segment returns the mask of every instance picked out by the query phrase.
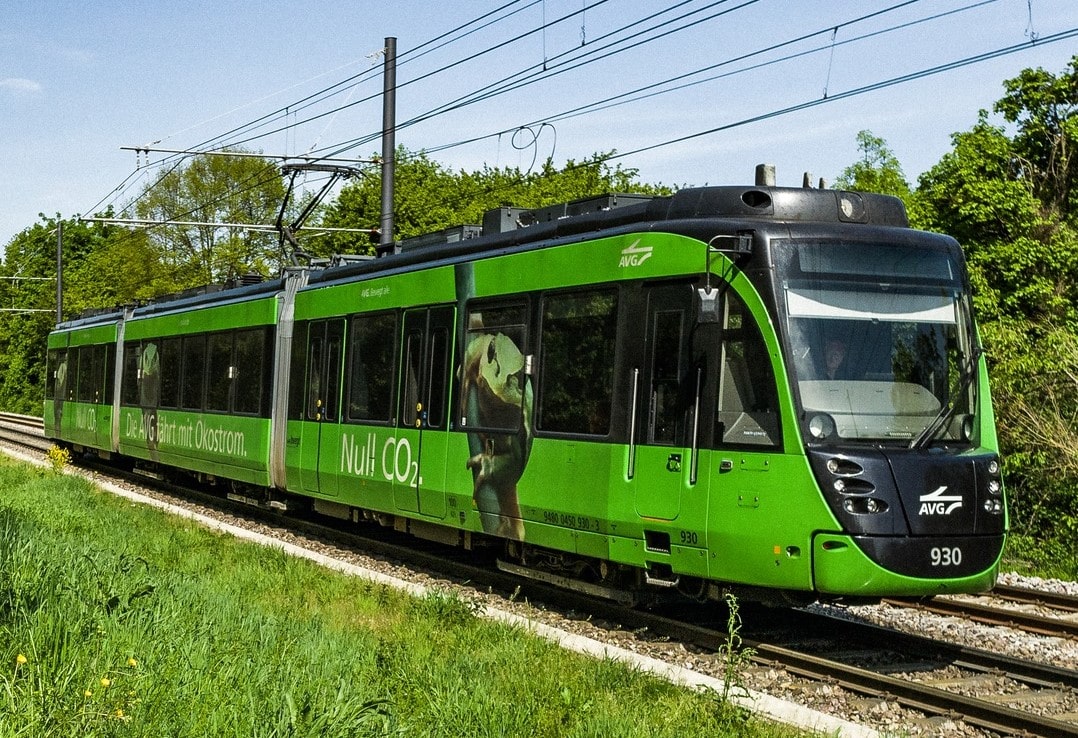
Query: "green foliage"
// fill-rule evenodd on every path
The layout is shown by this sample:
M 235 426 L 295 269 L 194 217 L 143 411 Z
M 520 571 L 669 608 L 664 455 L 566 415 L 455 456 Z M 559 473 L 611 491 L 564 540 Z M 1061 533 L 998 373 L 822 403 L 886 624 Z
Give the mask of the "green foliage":
M 755 654 L 755 649 L 743 647 L 743 640 L 740 635 L 742 623 L 740 615 L 740 604 L 734 594 L 727 593 L 724 597 L 728 612 L 727 621 L 727 639 L 719 649 L 718 655 L 723 667 L 723 690 L 721 696 L 722 702 L 728 702 L 731 696 L 739 692 L 744 696 L 748 692 L 745 686 L 743 671 L 750 665 Z
M 214 154 L 195 157 L 187 164 L 171 170 L 145 190 L 136 202 L 136 210 L 140 218 L 204 223 L 273 224 L 284 202 L 286 188 L 276 164 L 256 158 Z M 227 281 L 251 272 L 275 276 L 282 264 L 277 234 L 208 225 L 192 226 L 158 226 L 147 234 L 153 250 L 181 289 Z
M 483 212 L 505 205 L 534 208 L 606 193 L 627 192 L 663 193 L 669 191 L 665 187 L 645 185 L 637 181 L 635 170 L 605 164 L 605 155 L 597 154 L 581 162 L 568 161 L 560 170 L 548 159 L 538 172 L 524 172 L 517 168 L 485 168 L 474 172 L 454 172 L 434 161 L 425 152 L 412 153 L 400 147 L 396 155 L 395 237 L 399 240 L 458 225 L 482 223 Z M 363 178 L 344 187 L 337 199 L 324 213 L 324 226 L 369 229 L 379 226 L 381 210 L 381 186 L 378 178 Z M 373 249 L 367 236 L 356 234 L 335 234 L 309 243 L 310 253 L 369 253 Z
M 1017 124 L 1017 133 L 1014 139 L 1015 150 L 1020 156 L 1024 175 L 1031 185 L 1035 195 L 1050 212 L 1059 214 L 1067 219 L 1078 211 L 1075 200 L 1074 180 L 1078 174 L 1078 158 L 1074 158 L 1074 146 L 1078 139 L 1078 119 L 1075 115 L 1078 104 L 1078 54 L 1071 58 L 1068 70 L 1057 76 L 1040 68 L 1023 70 L 1018 76 L 1003 83 L 1006 93 L 995 105 L 995 111 L 1002 114 L 1008 122 Z
M 908 202 L 911 194 L 910 188 L 898 160 L 882 138 L 876 136 L 867 130 L 862 130 L 857 135 L 858 148 L 861 153 L 861 159 L 843 170 L 835 182 L 835 188 L 892 195 Z
M 1065 73 L 1056 76 L 1042 70 L 1025 70 L 1017 77 L 1003 83 L 1006 93 L 994 109 L 1017 128 L 1013 138 L 1002 127 L 991 125 L 984 110 L 971 130 L 953 135 L 954 150 L 921 177 L 915 197 L 918 225 L 954 235 L 966 247 L 975 294 L 975 304 L 989 358 L 1014 529 L 1023 537 L 1067 542 L 1078 539 L 1078 295 L 1078 209 L 1073 207 L 1074 160 L 1069 156 L 1078 142 L 1078 118 L 1074 115 L 1078 92 L 1078 60 L 1076 56 Z

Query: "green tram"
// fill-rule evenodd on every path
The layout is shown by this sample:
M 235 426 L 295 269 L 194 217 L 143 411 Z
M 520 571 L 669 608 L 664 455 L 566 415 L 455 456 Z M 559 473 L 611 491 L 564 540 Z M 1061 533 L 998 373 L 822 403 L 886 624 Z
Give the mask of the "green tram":
M 669 197 L 608 196 L 535 211 L 502 208 L 487 214 L 484 224 L 404 242 L 382 255 L 319 268 L 291 268 L 275 281 L 175 298 L 60 324 L 50 337 L 46 435 L 73 448 L 126 459 L 150 471 L 187 470 L 249 501 L 284 507 L 308 503 L 324 515 L 376 522 L 451 545 L 501 545 L 504 568 L 621 599 L 674 590 L 699 598 L 720 598 L 725 591 L 799 601 L 983 591 L 994 583 L 1008 524 L 985 363 L 974 324 L 964 257 L 953 238 L 910 229 L 900 200 L 880 195 L 767 186 L 686 188 Z

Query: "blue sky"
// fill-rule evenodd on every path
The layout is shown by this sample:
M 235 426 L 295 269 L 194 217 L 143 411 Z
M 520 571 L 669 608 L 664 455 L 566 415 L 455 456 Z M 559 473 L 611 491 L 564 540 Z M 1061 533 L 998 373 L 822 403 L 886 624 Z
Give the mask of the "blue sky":
M 1078 36 L 1051 44 L 1050 37 L 1078 28 L 1078 3 L 1073 0 L 735 0 L 656 3 L 645 0 L 433 0 L 282 2 L 271 0 L 149 1 L 2 0 L 0 15 L 0 248 L 41 214 L 89 214 L 109 203 L 121 208 L 151 180 L 165 154 L 137 155 L 122 146 L 196 147 L 263 116 L 271 117 L 242 145 L 271 154 L 325 153 L 361 140 L 340 155 L 363 158 L 378 152 L 381 117 L 379 51 L 386 36 L 398 37 L 398 121 L 410 120 L 519 72 L 549 74 L 537 82 L 404 128 L 397 133 L 397 142 L 413 150 L 430 148 L 433 157 L 455 168 L 529 165 L 552 154 L 556 163 L 614 149 L 626 154 L 616 162 L 638 170 L 643 180 L 676 185 L 750 182 L 756 163 L 775 163 L 780 185 L 800 185 L 805 170 L 830 181 L 857 157 L 855 134 L 865 128 L 887 140 L 911 181 L 949 150 L 951 133 L 968 129 L 1002 94 L 1001 82 L 1029 66 L 1060 73 L 1078 50 Z M 591 103 L 678 78 L 691 86 L 572 118 L 560 114 Z M 859 95 L 848 92 L 1018 44 L 1021 51 Z M 483 15 L 495 23 L 420 55 L 420 45 Z M 353 77 L 332 97 L 301 102 L 314 93 Z M 660 33 L 645 30 L 667 20 L 666 37 L 639 43 Z M 771 117 L 773 113 L 827 98 L 827 102 Z M 669 145 L 660 144 L 714 129 L 724 129 Z M 617 48 L 607 44 L 640 33 Z M 441 148 L 474 137 L 475 143 Z

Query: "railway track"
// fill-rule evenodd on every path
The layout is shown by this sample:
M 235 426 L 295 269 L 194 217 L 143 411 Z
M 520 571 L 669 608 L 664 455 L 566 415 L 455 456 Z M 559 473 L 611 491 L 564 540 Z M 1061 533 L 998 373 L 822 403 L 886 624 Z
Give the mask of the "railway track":
M 849 691 L 869 710 L 873 704 L 894 703 L 921 716 L 912 720 L 960 721 L 995 735 L 1078 736 L 1078 671 L 1033 663 L 978 649 L 957 646 L 851 620 L 802 610 L 754 610 L 740 635 L 755 670 L 782 670 L 814 684 Z M 348 549 L 400 561 L 482 590 L 502 592 L 506 597 L 542 602 L 565 613 L 586 613 L 586 619 L 603 623 L 609 632 L 633 632 L 637 638 L 679 644 L 715 662 L 716 672 L 723 673 L 716 656 L 731 638 L 716 608 L 692 609 L 688 618 L 630 609 L 508 575 L 451 549 L 393 535 L 393 531 L 372 527 L 371 536 L 357 537 L 354 530 L 343 531 L 327 523 L 288 518 L 288 528 Z M 0 413 L 0 438 L 42 451 L 52 445 L 41 438 L 41 419 Z M 197 491 L 198 503 L 279 526 L 284 522 L 280 514 L 230 502 L 218 496 Z M 1000 596 L 1034 598 L 1040 594 L 1008 588 Z M 1055 608 L 1064 611 L 1074 603 L 1065 600 Z M 949 614 L 967 618 L 968 608 Z M 185 490 L 179 499 L 188 499 L 191 493 Z
M 1009 627 L 1032 633 L 1053 637 L 1078 638 L 1078 598 L 1068 595 L 1033 591 L 1012 587 L 999 586 L 983 597 L 937 597 L 927 601 L 912 602 L 899 600 L 884 600 L 890 605 L 904 607 L 911 607 L 927 612 L 958 617 L 987 625 Z M 1036 611 L 1017 608 L 1004 603 L 1010 603 L 1034 607 Z

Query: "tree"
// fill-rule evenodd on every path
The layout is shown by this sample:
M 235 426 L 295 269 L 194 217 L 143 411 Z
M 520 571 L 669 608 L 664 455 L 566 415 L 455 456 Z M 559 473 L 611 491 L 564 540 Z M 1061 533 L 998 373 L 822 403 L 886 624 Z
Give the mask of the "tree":
M 973 129 L 953 135 L 954 149 L 922 176 L 914 199 L 920 226 L 950 233 L 961 241 L 967 253 L 982 336 L 988 349 L 999 430 L 1013 506 L 1012 524 L 1019 531 L 1043 538 L 1078 536 L 1078 436 L 1064 432 L 1078 416 L 1078 236 L 1072 208 L 1074 165 L 1070 155 L 1076 140 L 1075 96 L 1078 88 L 1078 56 L 1067 74 L 1056 77 L 1041 70 L 1027 70 L 1003 84 L 1007 94 L 994 107 L 1017 130 L 1012 138 L 982 110 Z
M 458 225 L 482 223 L 484 212 L 505 205 L 534 208 L 605 193 L 626 192 L 665 193 L 667 188 L 642 184 L 636 180 L 636 170 L 606 165 L 605 155 L 597 154 L 581 162 L 569 161 L 559 170 L 549 158 L 538 172 L 523 172 L 516 168 L 484 168 L 474 172 L 454 172 L 429 158 L 425 152 L 411 153 L 401 147 L 397 152 L 395 218 L 395 238 L 406 238 Z M 379 225 L 381 208 L 381 184 L 377 177 L 369 177 L 348 184 L 324 214 L 323 225 L 332 227 L 373 228 Z M 337 234 L 325 239 L 321 253 L 368 253 L 372 247 L 366 237 L 354 234 Z
M 195 157 L 185 166 L 175 168 L 147 187 L 133 204 L 140 218 L 164 221 L 273 225 L 287 193 L 277 165 L 256 158 L 212 154 Z M 183 226 L 157 226 L 149 232 L 150 243 L 157 249 L 161 262 L 168 267 L 179 287 L 183 288 L 227 281 L 251 272 L 267 275 L 276 274 L 282 264 L 277 234 L 211 225 Z
M 858 148 L 861 153 L 861 159 L 844 169 L 835 182 L 835 188 L 842 189 L 878 193 L 896 196 L 908 202 L 912 193 L 898 160 L 887 146 L 883 139 L 874 135 L 869 130 L 862 130 L 857 135 Z
M 1078 118 L 1074 115 L 1078 109 L 1078 54 L 1071 58 L 1068 71 L 1056 76 L 1040 68 L 1023 70 L 1018 76 L 1003 83 L 1006 93 L 995 105 L 995 111 L 1002 114 L 1007 122 L 1017 124 L 1014 148 L 1035 195 L 1049 209 L 1067 219 L 1077 212 L 1073 185 L 1078 169 L 1078 161 L 1073 154 L 1078 143 Z

